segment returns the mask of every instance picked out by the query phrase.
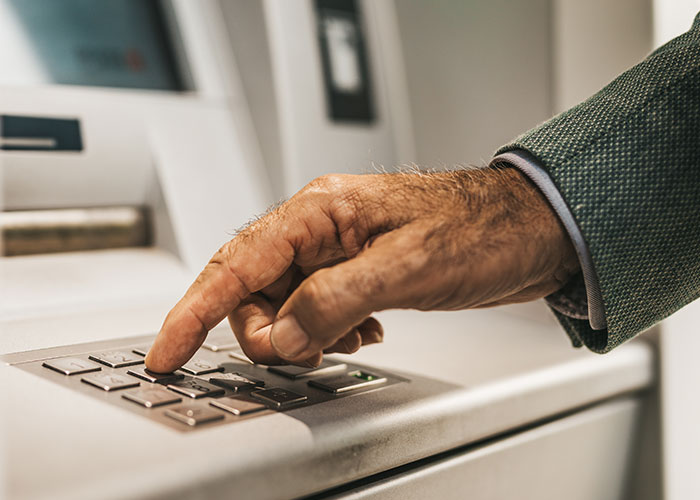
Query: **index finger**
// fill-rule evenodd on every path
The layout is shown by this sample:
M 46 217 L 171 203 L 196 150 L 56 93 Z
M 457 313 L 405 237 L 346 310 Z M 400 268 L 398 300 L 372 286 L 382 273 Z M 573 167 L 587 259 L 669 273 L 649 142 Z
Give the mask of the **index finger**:
M 207 332 L 221 321 L 248 296 L 270 284 L 280 277 L 291 264 L 294 258 L 294 250 L 289 237 L 282 237 L 281 231 L 286 232 L 291 228 L 283 221 L 268 223 L 268 215 L 220 248 L 189 288 L 184 296 L 167 315 L 159 333 L 145 360 L 147 368 L 155 372 L 165 373 L 173 371 L 190 359 L 206 338 Z

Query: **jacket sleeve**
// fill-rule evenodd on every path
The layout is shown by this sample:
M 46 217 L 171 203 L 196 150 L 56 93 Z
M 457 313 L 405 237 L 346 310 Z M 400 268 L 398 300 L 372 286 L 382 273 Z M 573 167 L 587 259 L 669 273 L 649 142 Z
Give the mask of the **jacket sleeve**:
M 575 343 L 583 343 L 595 352 L 607 352 L 700 296 L 700 18 L 699 14 L 689 31 L 653 52 L 648 58 L 621 75 L 589 99 L 519 137 L 497 151 L 497 155 L 526 151 L 546 173 L 557 188 L 587 245 L 602 304 L 605 328 L 594 330 L 588 320 L 554 312 Z

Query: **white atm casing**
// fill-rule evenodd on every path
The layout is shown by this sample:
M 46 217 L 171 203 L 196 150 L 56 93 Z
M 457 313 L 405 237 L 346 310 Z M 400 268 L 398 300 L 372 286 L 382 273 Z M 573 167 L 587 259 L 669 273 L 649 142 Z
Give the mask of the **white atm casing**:
M 0 373 L 9 406 L 1 423 L 0 441 L 10 496 L 29 498 L 199 498 L 204 497 L 287 498 L 327 491 L 326 498 L 465 498 L 625 498 L 639 469 L 635 458 L 646 391 L 655 379 L 652 351 L 644 342 L 635 342 L 603 357 L 571 349 L 558 326 L 540 309 L 535 316 L 516 307 L 503 310 L 453 313 L 390 312 L 381 314 L 387 330 L 387 343 L 358 353 L 353 359 L 404 374 L 415 382 L 317 406 L 295 414 L 278 414 L 185 436 L 2 363 Z M 0 354 L 152 333 L 199 268 L 236 228 L 274 202 L 280 188 L 271 183 L 260 136 L 245 95 L 222 5 L 214 0 L 172 1 L 196 90 L 189 94 L 51 86 L 0 89 L 0 113 L 80 118 L 86 147 L 84 154 L 1 153 L 4 209 L 145 203 L 154 211 L 156 247 L 0 259 Z M 294 23 L 284 24 L 285 14 L 310 30 L 311 2 L 266 0 L 263 11 L 270 38 L 275 97 L 284 116 L 278 122 L 285 165 L 292 165 L 282 191 L 299 187 L 304 181 L 297 152 L 314 146 L 301 129 L 293 99 L 298 85 L 291 64 L 297 50 L 308 51 L 308 32 L 295 41 Z M 391 129 L 401 111 L 385 90 L 397 76 L 400 63 L 390 62 L 394 77 L 377 75 L 383 124 L 375 138 L 389 162 L 408 150 L 402 133 Z M 369 132 L 329 127 L 326 137 L 340 142 L 320 156 L 328 163 L 351 143 L 343 140 Z M 373 30 L 391 14 L 391 3 L 382 1 L 379 8 L 362 2 Z M 376 31 L 369 49 L 378 56 Z

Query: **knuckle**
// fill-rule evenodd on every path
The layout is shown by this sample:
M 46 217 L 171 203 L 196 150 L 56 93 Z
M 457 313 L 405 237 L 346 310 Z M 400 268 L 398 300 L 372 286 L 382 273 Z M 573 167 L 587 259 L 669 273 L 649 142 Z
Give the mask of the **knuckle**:
M 306 302 L 313 304 L 317 306 L 329 299 L 328 294 L 328 288 L 323 281 L 327 271 L 326 269 L 321 269 L 315 272 L 304 281 L 300 291 L 302 292 L 303 298 Z
M 345 190 L 345 188 L 349 176 L 341 174 L 326 174 L 312 180 L 303 190 L 308 193 L 333 195 L 337 195 Z
M 344 337 L 344 341 L 347 348 L 347 353 L 352 354 L 358 351 L 362 345 L 361 337 L 360 337 L 359 331 L 355 330 Z
M 336 188 L 344 183 L 346 176 L 342 174 L 325 174 L 314 179 L 311 183 L 311 185 L 328 189 L 332 189 Z
M 338 310 L 338 305 L 337 295 L 328 284 L 325 277 L 329 271 L 325 268 L 317 271 L 304 281 L 304 285 L 300 287 L 301 300 L 312 312 L 321 323 L 330 323 L 334 317 L 334 312 Z
M 230 259 L 232 242 L 230 241 L 220 247 L 214 254 L 210 259 L 207 266 L 214 267 L 219 267 L 228 263 Z
M 347 185 L 343 190 L 333 197 L 329 206 L 330 212 L 340 228 L 353 226 L 358 221 L 359 215 L 362 211 L 362 201 L 360 193 L 356 187 Z

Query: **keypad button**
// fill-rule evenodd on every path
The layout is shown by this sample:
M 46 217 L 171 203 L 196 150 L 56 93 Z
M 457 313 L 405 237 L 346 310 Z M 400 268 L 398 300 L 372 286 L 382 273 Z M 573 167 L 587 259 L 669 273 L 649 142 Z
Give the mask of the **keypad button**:
M 186 405 L 166 410 L 165 415 L 169 417 L 191 426 L 195 426 L 223 419 L 225 415 L 220 412 L 205 406 L 187 405 Z
M 81 380 L 81 381 L 106 391 L 110 391 L 135 387 L 139 386 L 139 382 L 130 377 L 116 373 L 101 372 L 85 376 Z
M 132 352 L 141 356 L 145 357 L 147 353 L 150 349 L 152 345 L 153 344 L 149 344 L 147 345 L 139 346 L 132 349 Z
M 342 372 L 347 369 L 347 364 L 324 359 L 320 365 L 316 368 L 306 367 L 291 365 L 269 366 L 268 369 L 270 372 L 278 374 L 294 380 L 297 379 L 315 376 L 323 376 Z
M 309 380 L 308 385 L 336 394 L 351 391 L 383 384 L 388 380 L 385 377 L 362 370 L 356 370 L 345 375 Z
M 237 372 L 233 373 L 216 373 L 209 375 L 208 381 L 213 384 L 237 392 L 247 389 L 264 386 L 264 382 L 241 374 Z
M 101 370 L 101 367 L 97 364 L 87 360 L 75 357 L 67 357 L 65 358 L 59 358 L 48 360 L 42 363 L 42 366 L 67 375 L 73 375 L 93 372 Z
M 250 364 L 254 364 L 245 354 L 239 346 L 238 348 L 234 349 L 229 352 L 229 356 L 234 359 Z
M 182 365 L 181 370 L 188 373 L 192 375 L 201 375 L 209 373 L 221 371 L 222 369 L 217 362 L 209 361 L 201 358 L 197 358 L 189 361 L 183 366 Z
M 147 408 L 157 407 L 182 401 L 182 398 L 173 394 L 165 389 L 154 387 L 125 392 L 121 397 Z
M 135 365 L 142 364 L 144 361 L 142 357 L 131 352 L 127 351 L 111 351 L 107 352 L 102 352 L 89 355 L 90 359 L 114 368 L 118 368 Z
M 225 398 L 221 398 L 210 401 L 210 405 L 218 408 L 238 416 L 244 415 L 260 411 L 268 408 L 264 404 L 255 402 L 242 400 L 237 398 L 226 397 Z
M 220 330 L 216 331 L 210 332 L 202 346 L 204 348 L 215 352 L 234 349 L 240 349 L 238 342 L 231 331 Z
M 216 397 L 224 394 L 226 392 L 221 388 L 217 387 L 203 380 L 190 378 L 168 384 L 168 389 L 191 398 L 212 397 Z
M 282 409 L 302 403 L 308 399 L 307 396 L 282 388 L 269 388 L 271 389 L 260 390 L 251 392 L 251 396 L 258 400 L 262 401 L 276 409 Z
M 146 367 L 140 367 L 127 370 L 127 374 L 152 383 L 167 384 L 184 378 L 184 374 L 178 373 L 168 373 L 162 374 L 151 372 Z

